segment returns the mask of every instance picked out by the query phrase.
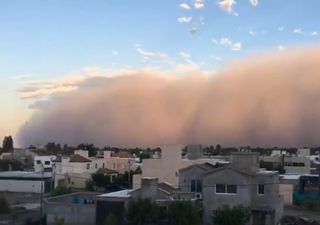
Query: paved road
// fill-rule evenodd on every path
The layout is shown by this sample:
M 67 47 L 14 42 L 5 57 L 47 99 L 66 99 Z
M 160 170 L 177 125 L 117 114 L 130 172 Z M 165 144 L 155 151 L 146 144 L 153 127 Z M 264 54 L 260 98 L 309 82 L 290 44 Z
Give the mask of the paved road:
M 296 206 L 289 206 L 291 207 L 286 206 L 284 210 L 284 216 L 289 216 L 300 217 L 310 219 L 318 222 L 319 224 L 320 222 L 320 213 L 318 212 L 311 212 L 303 210 L 300 208 Z

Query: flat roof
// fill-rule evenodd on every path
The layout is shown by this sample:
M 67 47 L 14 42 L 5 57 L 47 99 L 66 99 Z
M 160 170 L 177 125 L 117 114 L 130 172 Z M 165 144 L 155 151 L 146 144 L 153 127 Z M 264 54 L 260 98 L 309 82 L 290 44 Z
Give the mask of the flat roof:
M 40 179 L 42 178 L 42 174 L 41 172 L 27 171 L 3 171 L 5 172 L 0 172 L 0 178 L 3 179 Z M 50 178 L 52 177 L 52 173 L 50 172 L 44 172 L 43 174 L 43 178 Z
M 273 174 L 277 174 L 279 172 L 277 171 L 271 171 L 263 169 L 261 169 L 256 173 L 259 174 L 267 174 L 265 175 L 271 174 L 269 175 Z
M 134 190 L 132 189 L 125 189 L 127 190 L 118 191 L 104 194 L 97 196 L 100 197 L 113 197 L 122 198 L 126 198 L 130 197 L 130 193 Z

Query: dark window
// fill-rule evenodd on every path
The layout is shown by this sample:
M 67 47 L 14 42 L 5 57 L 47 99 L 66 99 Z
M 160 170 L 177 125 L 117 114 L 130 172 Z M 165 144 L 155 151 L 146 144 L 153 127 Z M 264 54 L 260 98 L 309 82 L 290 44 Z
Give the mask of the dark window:
M 103 168 L 105 168 L 105 164 L 103 162 Z
M 45 161 L 45 165 L 50 165 L 50 161 Z
M 200 180 L 195 181 L 197 182 L 196 187 L 196 192 L 202 192 L 202 181 Z
M 97 169 L 98 165 L 97 167 L 97 162 L 95 165 L 95 169 Z
M 36 162 L 37 164 L 41 164 L 41 160 L 37 160 Z
M 196 180 L 191 180 L 190 184 L 191 186 L 191 190 L 189 191 L 193 192 L 196 192 Z
M 293 165 L 293 167 L 298 167 L 298 163 L 294 162 Z
M 90 168 L 90 164 L 87 164 L 87 168 L 89 171 Z
M 261 184 L 258 184 L 258 194 L 263 195 L 265 191 L 264 188 L 265 190 L 265 185 Z
M 227 193 L 236 194 L 237 192 L 237 185 L 227 185 Z
M 303 163 L 299 163 L 299 167 L 304 167 L 306 165 Z
M 226 185 L 224 184 L 216 184 L 216 193 L 225 193 L 226 191 Z

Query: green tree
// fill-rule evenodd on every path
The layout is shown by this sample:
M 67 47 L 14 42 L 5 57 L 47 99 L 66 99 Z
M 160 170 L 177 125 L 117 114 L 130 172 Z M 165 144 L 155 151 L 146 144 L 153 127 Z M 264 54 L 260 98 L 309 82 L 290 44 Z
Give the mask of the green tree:
M 149 199 L 137 199 L 139 200 L 129 202 L 128 209 L 126 215 L 126 225 L 153 225 L 157 224 L 159 216 L 159 210 L 158 206 Z
M 54 196 L 66 194 L 71 193 L 73 191 L 71 187 L 68 187 L 64 185 L 60 185 L 58 186 L 54 189 L 53 194 Z
M 245 207 L 241 205 L 233 207 L 232 208 L 226 205 L 220 208 L 219 208 L 215 211 L 213 219 L 213 223 L 216 225 L 245 225 L 249 220 L 251 216 L 251 211 L 249 207 Z
M 196 225 L 200 224 L 201 218 L 200 214 L 201 214 L 199 209 L 192 204 L 191 202 L 187 201 L 177 201 L 170 204 L 168 210 L 168 224 L 171 225 Z
M 7 200 L 4 196 L 0 196 L 0 213 L 10 213 L 11 211 L 10 205 L 9 204 Z
M 106 218 L 105 223 L 105 225 L 117 225 L 117 220 L 114 214 L 110 213 Z
M 13 146 L 13 140 L 11 136 L 6 136 L 5 138 L 4 136 L 3 144 L 2 148 L 4 152 L 6 152 L 13 151 L 14 147 Z
M 59 218 L 58 216 L 55 216 L 53 224 L 56 225 L 64 225 L 65 221 L 63 217 Z

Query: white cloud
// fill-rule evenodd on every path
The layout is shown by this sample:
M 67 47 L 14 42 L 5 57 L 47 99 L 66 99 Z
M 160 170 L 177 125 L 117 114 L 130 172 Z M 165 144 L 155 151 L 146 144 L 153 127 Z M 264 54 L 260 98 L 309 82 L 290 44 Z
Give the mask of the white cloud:
M 14 80 L 19 81 L 25 80 L 30 78 L 32 76 L 25 74 L 21 74 L 23 75 L 20 75 L 13 77 Z
M 278 48 L 279 51 L 284 51 L 285 49 L 286 48 L 282 45 L 279 45 Z
M 312 36 L 317 36 L 318 34 L 318 32 L 316 31 L 314 31 L 309 34 Z
M 301 35 L 303 35 L 303 32 L 301 28 L 295 28 L 293 31 L 293 33 Z
M 196 0 L 195 4 L 194 2 L 194 7 L 197 9 L 203 9 L 205 6 L 204 0 Z
M 250 2 L 253 6 L 257 6 L 258 4 L 258 0 L 249 0 Z
M 219 0 L 221 1 L 217 3 L 219 4 L 221 9 L 229 13 L 233 13 L 234 14 L 233 8 L 236 3 L 236 1 L 234 0 Z
M 192 17 L 179 17 L 177 20 L 178 23 L 190 23 L 192 21 Z
M 190 58 L 191 57 L 190 53 L 184 52 L 180 52 L 179 55 L 183 58 Z
M 242 48 L 242 44 L 239 42 L 236 43 L 231 46 L 231 50 L 234 51 L 240 51 Z
M 186 3 L 181 3 L 179 6 L 180 8 L 185 10 L 189 10 L 192 8 Z
M 213 37 L 212 42 L 215 44 L 220 45 L 224 47 L 226 47 L 233 51 L 240 51 L 242 48 L 242 43 L 240 42 L 235 42 L 235 43 L 228 38 L 220 38 L 220 40 L 218 40 L 214 38 Z
M 250 29 L 249 34 L 253 36 L 257 35 L 257 33 L 255 31 L 251 30 Z
M 224 46 L 228 46 L 232 45 L 232 41 L 227 38 L 221 38 L 220 40 L 220 44 Z
M 137 48 L 138 53 L 144 58 L 146 59 L 155 58 L 160 59 L 164 59 L 168 58 L 167 54 L 158 52 L 155 52 L 147 51 L 141 48 Z
M 222 57 L 215 55 L 210 55 L 210 57 L 217 61 L 221 61 L 222 59 Z

